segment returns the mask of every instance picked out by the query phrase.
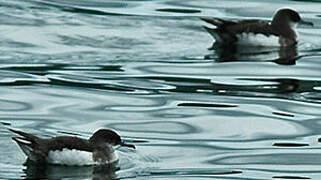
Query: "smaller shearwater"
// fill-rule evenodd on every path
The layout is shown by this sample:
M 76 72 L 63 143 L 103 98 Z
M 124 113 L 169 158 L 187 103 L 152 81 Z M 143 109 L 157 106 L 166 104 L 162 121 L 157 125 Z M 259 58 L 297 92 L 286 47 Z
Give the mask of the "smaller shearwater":
M 204 26 L 204 27 L 215 39 L 217 44 L 222 45 L 234 44 L 241 45 L 250 45 L 271 46 L 291 46 L 297 44 L 298 40 L 298 34 L 295 29 L 297 24 L 303 24 L 313 26 L 312 22 L 303 21 L 298 13 L 291 9 L 285 8 L 277 11 L 272 20 L 272 22 L 264 20 L 251 19 L 245 20 L 234 21 L 230 20 L 225 20 L 217 18 L 200 18 L 210 24 L 216 26 L 216 28 L 211 28 Z
M 135 146 L 131 144 L 127 144 L 121 140 L 121 137 L 115 132 L 111 130 L 107 129 L 100 129 L 93 134 L 89 139 L 85 139 L 74 136 L 61 136 L 50 138 L 40 138 L 31 134 L 16 130 L 10 129 L 10 131 L 21 136 L 18 137 L 11 138 L 19 145 L 22 150 L 30 160 L 38 164 L 49 164 L 72 165 L 84 165 L 103 164 L 107 164 L 114 163 L 118 161 L 118 156 L 114 149 L 118 146 L 124 146 L 135 149 Z

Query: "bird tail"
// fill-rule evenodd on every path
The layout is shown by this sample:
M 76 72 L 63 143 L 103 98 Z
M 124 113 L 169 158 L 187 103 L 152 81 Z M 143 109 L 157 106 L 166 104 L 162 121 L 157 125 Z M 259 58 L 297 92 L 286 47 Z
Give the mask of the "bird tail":
M 20 135 L 20 137 L 12 137 L 12 138 L 19 146 L 22 150 L 30 159 L 35 161 L 34 153 L 33 152 L 39 138 L 35 136 L 28 133 L 27 133 L 20 131 L 12 129 L 8 129 L 12 132 L 18 135 Z
M 16 137 L 12 139 L 16 141 L 17 139 L 22 140 L 29 141 L 31 143 L 36 143 L 36 142 L 39 138 L 31 134 L 20 131 L 19 130 L 9 129 L 10 131 L 23 137 Z
M 227 21 L 217 18 L 209 18 L 201 17 L 200 19 L 219 28 L 220 27 L 224 25 L 226 22 L 227 24 Z
M 223 39 L 220 32 L 219 33 L 218 29 L 210 28 L 206 26 L 203 26 L 204 29 L 212 36 L 213 36 L 218 43 L 223 42 Z

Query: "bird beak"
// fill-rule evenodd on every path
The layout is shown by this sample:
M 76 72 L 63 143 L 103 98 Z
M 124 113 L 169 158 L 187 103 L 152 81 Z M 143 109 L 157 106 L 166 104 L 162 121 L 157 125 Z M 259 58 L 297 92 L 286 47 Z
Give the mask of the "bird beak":
M 136 149 L 136 147 L 134 145 L 125 143 L 126 142 L 123 142 L 119 145 L 126 147 L 134 149 Z
M 312 26 L 313 26 L 313 23 L 308 21 L 304 21 L 302 20 L 298 22 L 300 23 L 299 24 L 303 25 Z

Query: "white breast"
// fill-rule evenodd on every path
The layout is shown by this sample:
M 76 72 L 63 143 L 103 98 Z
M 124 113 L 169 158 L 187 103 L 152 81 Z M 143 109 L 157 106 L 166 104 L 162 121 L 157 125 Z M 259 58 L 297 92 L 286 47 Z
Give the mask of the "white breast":
M 49 151 L 48 158 L 47 160 L 49 164 L 55 164 L 73 166 L 80 166 L 89 165 L 100 164 L 97 162 L 93 161 L 93 155 L 91 152 L 75 150 L 76 149 L 70 150 L 65 148 L 61 151 L 59 150 L 53 151 Z M 116 162 L 118 159 L 117 153 L 115 152 L 113 152 L 112 157 L 108 162 L 105 162 L 105 164 Z
M 262 34 L 247 33 L 243 33 L 238 35 L 237 36 L 238 39 L 237 44 L 247 46 L 265 46 L 276 47 L 280 46 L 279 39 L 279 37 L 274 35 L 266 36 Z

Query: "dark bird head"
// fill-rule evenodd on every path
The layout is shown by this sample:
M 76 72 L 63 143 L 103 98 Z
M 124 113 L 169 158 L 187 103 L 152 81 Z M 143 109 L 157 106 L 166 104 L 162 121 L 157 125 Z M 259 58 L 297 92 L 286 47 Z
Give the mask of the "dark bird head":
M 286 9 L 281 9 L 277 11 L 277 12 L 274 16 L 272 22 L 272 26 L 278 26 L 280 27 L 286 25 L 291 26 L 291 27 L 297 24 L 301 24 L 313 26 L 313 22 L 303 21 L 301 18 L 299 14 L 295 11 L 291 9 L 285 8 Z
M 89 141 L 93 144 L 100 145 L 98 144 L 103 144 L 107 143 L 113 146 L 117 146 L 118 145 L 127 147 L 135 149 L 135 146 L 131 144 L 127 144 L 121 140 L 121 137 L 115 132 L 111 130 L 107 129 L 100 129 L 94 133 L 90 138 Z

